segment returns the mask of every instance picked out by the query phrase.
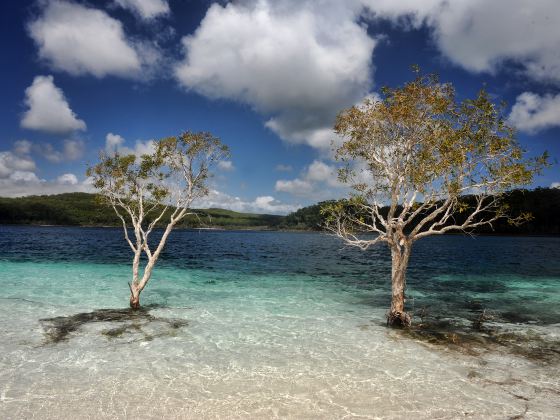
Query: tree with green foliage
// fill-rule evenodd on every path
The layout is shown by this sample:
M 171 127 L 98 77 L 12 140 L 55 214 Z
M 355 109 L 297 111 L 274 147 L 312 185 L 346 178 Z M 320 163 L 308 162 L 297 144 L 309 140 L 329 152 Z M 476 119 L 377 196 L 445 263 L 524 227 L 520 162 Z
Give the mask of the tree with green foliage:
M 228 155 L 228 148 L 208 132 L 198 133 L 186 132 L 178 136 L 165 138 L 155 142 L 153 153 L 138 155 L 102 154 L 99 163 L 88 169 L 87 175 L 92 177 L 94 186 L 98 191 L 102 201 L 111 206 L 122 223 L 125 238 L 133 253 L 132 280 L 129 284 L 130 290 L 130 307 L 136 309 L 140 307 L 140 294 L 150 279 L 155 265 L 173 228 L 185 217 L 193 213 L 189 211 L 194 200 L 208 195 L 207 181 L 210 175 L 209 169 L 215 163 Z M 153 248 L 148 240 L 155 226 L 164 222 L 165 227 L 159 242 Z M 140 266 L 143 253 L 147 261 L 141 274 Z
M 526 158 L 522 149 L 516 140 L 514 130 L 508 126 L 504 117 L 504 105 L 494 105 L 486 91 L 481 90 L 476 98 L 457 101 L 453 85 L 440 82 L 435 75 L 418 75 L 414 80 L 399 88 L 384 88 L 380 100 L 367 99 L 359 106 L 353 106 L 339 114 L 334 128 L 336 133 L 344 139 L 336 154 L 338 160 L 345 163 L 339 174 L 340 181 L 352 187 L 352 193 L 349 199 L 330 204 L 323 209 L 328 229 L 349 244 L 365 250 L 374 244 L 385 242 L 392 254 L 392 299 L 387 321 L 391 326 L 409 326 L 412 318 L 405 310 L 406 273 L 413 245 L 416 241 L 425 237 L 456 231 L 469 232 L 482 226 L 487 226 L 499 219 L 506 219 L 511 223 L 521 223 L 531 217 L 526 213 L 511 215 L 503 200 L 505 192 L 517 186 L 530 184 L 533 178 L 547 163 L 546 153 L 536 158 Z M 470 194 L 472 202 L 466 203 L 462 198 Z

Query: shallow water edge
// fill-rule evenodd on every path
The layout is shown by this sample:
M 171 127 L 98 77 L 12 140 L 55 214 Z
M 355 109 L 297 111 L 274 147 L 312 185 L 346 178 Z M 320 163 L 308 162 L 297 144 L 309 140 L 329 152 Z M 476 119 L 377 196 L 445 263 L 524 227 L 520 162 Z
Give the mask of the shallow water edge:
M 409 275 L 409 306 L 415 314 L 416 329 L 398 332 L 385 327 L 388 264 L 384 249 L 377 249 L 366 256 L 318 234 L 212 232 L 204 233 L 184 232 L 176 236 L 143 295 L 146 307 L 136 314 L 124 308 L 128 295 L 129 268 L 126 250 L 117 230 L 57 230 L 48 233 L 3 227 L 0 244 L 0 417 L 9 419 L 32 418 L 416 418 L 555 418 L 560 409 L 560 369 L 558 361 L 558 340 L 560 336 L 558 242 L 550 238 L 520 238 L 518 242 L 496 238 L 467 241 L 460 237 L 446 238 L 419 247 Z M 476 326 L 475 322 L 483 311 L 493 317 Z

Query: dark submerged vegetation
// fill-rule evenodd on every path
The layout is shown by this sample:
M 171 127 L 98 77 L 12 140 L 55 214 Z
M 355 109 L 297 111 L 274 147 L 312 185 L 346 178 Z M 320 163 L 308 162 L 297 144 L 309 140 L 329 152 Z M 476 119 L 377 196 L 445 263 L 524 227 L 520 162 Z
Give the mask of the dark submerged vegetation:
M 154 316 L 149 312 L 155 307 L 151 306 L 147 306 L 134 310 L 130 308 L 122 309 L 99 309 L 91 312 L 87 312 L 66 316 L 62 316 L 50 318 L 39 319 L 45 334 L 45 344 L 52 344 L 67 340 L 71 338 L 72 334 L 78 333 L 81 328 L 89 324 L 96 323 L 102 323 L 112 327 L 100 332 L 105 336 L 109 338 L 116 338 L 128 334 L 140 333 L 141 340 L 149 341 L 158 336 L 173 335 L 173 331 L 189 325 L 187 321 L 179 318 L 163 318 Z M 151 324 L 157 325 L 158 332 L 154 335 L 145 331 L 145 328 Z
M 534 329 L 517 329 L 512 325 L 506 326 L 502 324 L 498 326 L 495 322 L 504 321 L 500 315 L 496 314 L 490 315 L 487 310 L 483 310 L 473 316 L 472 323 L 460 323 L 453 319 L 424 316 L 421 321 L 413 323 L 409 328 L 397 330 L 396 334 L 418 341 L 427 345 L 437 346 L 475 356 L 491 351 L 499 350 L 528 359 L 536 363 L 543 364 L 559 363 L 560 359 L 560 342 L 558 338 L 546 336 Z

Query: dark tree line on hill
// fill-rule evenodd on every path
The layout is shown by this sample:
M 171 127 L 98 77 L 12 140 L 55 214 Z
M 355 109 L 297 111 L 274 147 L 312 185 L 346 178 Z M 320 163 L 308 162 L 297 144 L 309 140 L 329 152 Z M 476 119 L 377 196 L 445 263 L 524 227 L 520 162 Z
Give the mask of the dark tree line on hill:
M 98 203 L 93 194 L 81 193 L 68 193 L 48 196 L 35 196 L 16 198 L 0 198 L 0 224 L 39 224 L 89 226 L 120 226 L 120 222 L 111 208 Z M 187 227 L 252 228 L 263 229 L 320 230 L 324 220 L 320 210 L 324 205 L 333 202 L 322 202 L 298 210 L 286 216 L 243 213 L 220 209 L 211 209 L 197 210 L 199 217 L 190 217 L 180 226 Z M 560 188 L 538 188 L 534 190 L 516 190 L 507 195 L 506 201 L 512 214 L 531 213 L 533 219 L 519 226 L 510 225 L 506 220 L 494 223 L 494 231 L 487 226 L 476 233 L 516 234 L 560 234 Z M 461 214 L 455 219 L 460 222 Z
M 0 198 L 0 224 L 29 224 L 91 226 L 121 226 L 121 222 L 116 215 L 112 208 L 96 201 L 96 195 L 85 193 L 67 193 L 57 195 L 20 197 L 20 198 Z M 178 226 L 183 227 L 265 228 L 277 226 L 282 220 L 283 216 L 242 213 L 220 209 L 196 210 L 199 216 L 189 216 Z M 148 218 L 148 223 L 152 220 Z
M 560 234 L 560 188 L 538 188 L 534 190 L 514 190 L 507 194 L 505 201 L 512 215 L 518 215 L 524 213 L 530 213 L 532 217 L 529 221 L 517 226 L 511 224 L 506 220 L 501 219 L 494 223 L 493 229 L 488 226 L 478 228 L 475 233 L 490 234 L 523 234 L 527 235 Z M 291 228 L 321 230 L 324 220 L 320 210 L 334 201 L 327 201 L 300 209 L 286 217 L 281 225 Z M 455 221 L 461 223 L 468 214 L 468 211 L 455 216 Z M 463 199 L 466 204 L 475 202 L 473 198 L 468 196 Z M 383 208 L 381 212 L 385 216 L 389 208 Z M 367 214 L 362 216 L 367 218 Z

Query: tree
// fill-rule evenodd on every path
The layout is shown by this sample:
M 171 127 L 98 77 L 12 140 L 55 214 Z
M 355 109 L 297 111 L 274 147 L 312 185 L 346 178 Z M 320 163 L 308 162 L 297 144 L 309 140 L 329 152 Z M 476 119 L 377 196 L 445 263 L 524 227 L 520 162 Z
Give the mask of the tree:
M 88 169 L 87 175 L 92 177 L 94 187 L 99 191 L 101 200 L 111 206 L 122 223 L 125 238 L 133 253 L 132 272 L 132 280 L 129 284 L 130 290 L 130 307 L 136 309 L 140 307 L 140 295 L 150 279 L 155 265 L 173 228 L 187 215 L 192 214 L 189 210 L 194 200 L 208 194 L 207 181 L 210 175 L 209 168 L 215 163 L 228 155 L 228 148 L 209 133 L 199 133 L 185 132 L 179 136 L 165 138 L 155 142 L 153 153 L 140 155 L 101 154 L 99 163 Z M 157 245 L 153 246 L 149 243 L 150 235 L 154 229 L 160 225 L 165 227 Z M 147 260 L 142 273 L 140 269 L 143 253 Z
M 457 101 L 452 84 L 439 82 L 436 75 L 418 75 L 414 80 L 399 88 L 384 88 L 380 100 L 367 99 L 361 105 L 349 108 L 338 115 L 334 130 L 344 141 L 336 153 L 336 158 L 344 164 L 339 173 L 339 180 L 352 187 L 351 198 L 325 206 L 326 228 L 350 244 L 365 250 L 374 244 L 385 242 L 390 249 L 392 258 L 392 298 L 387 323 L 394 326 L 410 326 L 411 319 L 405 308 L 406 273 L 413 244 L 421 238 L 456 231 L 468 232 L 480 226 L 489 225 L 504 217 L 511 223 L 520 223 L 531 217 L 527 214 L 510 215 L 502 199 L 507 191 L 516 186 L 530 184 L 533 178 L 547 163 L 547 154 L 534 158 L 524 158 L 524 152 L 515 139 L 515 133 L 503 117 L 504 105 L 496 106 L 482 89 L 476 98 Z

